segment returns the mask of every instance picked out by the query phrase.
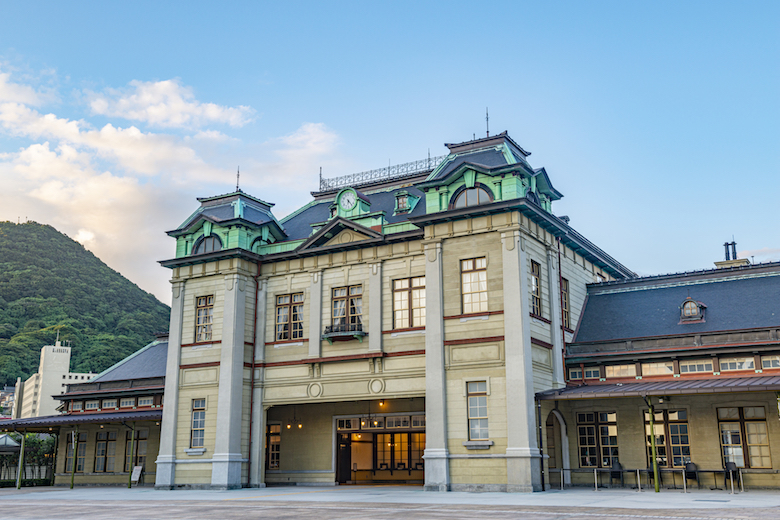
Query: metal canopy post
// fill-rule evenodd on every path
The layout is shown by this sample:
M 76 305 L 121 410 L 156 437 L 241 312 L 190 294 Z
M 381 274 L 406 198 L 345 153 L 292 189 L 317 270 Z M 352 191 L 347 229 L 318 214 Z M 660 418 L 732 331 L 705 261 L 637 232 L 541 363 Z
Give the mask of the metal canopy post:
M 77 462 L 77 448 L 78 426 L 76 426 L 76 430 L 71 432 L 72 461 L 72 467 L 71 476 L 70 489 L 73 489 L 74 487 L 75 474 Z
M 654 409 L 651 401 L 651 397 L 642 396 L 649 408 L 649 419 L 651 443 L 651 449 L 655 492 L 660 493 L 659 473 L 657 459 L 654 425 Z
M 22 435 L 22 439 L 20 451 L 17 474 L 16 488 L 19 489 L 21 488 L 22 476 L 24 469 L 23 465 L 24 461 L 24 456 L 26 433 L 25 429 Z
M 128 488 L 131 488 L 132 484 L 132 476 L 133 468 L 135 436 L 135 423 L 134 421 L 131 430 L 131 437 L 130 460 L 130 467 L 128 479 Z

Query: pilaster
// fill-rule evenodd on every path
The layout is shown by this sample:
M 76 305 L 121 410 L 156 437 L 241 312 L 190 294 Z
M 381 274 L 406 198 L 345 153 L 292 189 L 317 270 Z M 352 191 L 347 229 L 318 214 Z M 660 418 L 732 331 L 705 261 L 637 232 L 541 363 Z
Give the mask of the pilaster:
M 507 491 L 520 492 L 541 491 L 541 458 L 536 439 L 536 422 L 533 383 L 532 350 L 530 331 L 529 311 L 528 266 L 522 233 L 518 227 L 501 232 L 502 244 L 504 291 L 504 328 L 506 369 L 507 437 Z
M 383 299 L 382 290 L 382 262 L 369 264 L 370 269 L 369 274 L 368 290 L 369 294 L 369 312 L 368 316 L 369 320 L 368 326 L 369 352 L 382 352 L 382 303 Z
M 444 346 L 442 249 L 442 241 L 427 241 L 425 245 L 426 269 L 426 406 L 426 447 L 424 452 L 425 468 L 425 491 L 449 491 L 450 481 L 448 459 L 446 399 L 446 383 Z
M 322 330 L 322 271 L 311 271 L 311 280 L 309 294 L 309 343 L 309 357 L 316 358 L 321 357 Z
M 565 386 L 563 361 L 563 341 L 562 318 L 560 282 L 560 274 L 558 262 L 558 248 L 548 247 L 547 252 L 547 264 L 548 280 L 549 306 L 551 323 L 550 326 L 550 332 L 553 346 L 552 353 L 552 363 L 554 388 L 561 388 Z
M 264 369 L 258 366 L 251 375 L 254 381 L 254 386 L 252 396 L 251 437 L 250 442 L 251 446 L 250 455 L 249 482 L 251 487 L 265 487 L 265 453 L 264 446 L 266 427 L 266 411 L 263 401 Z M 267 313 L 267 280 L 259 277 L 257 291 L 257 318 L 255 322 L 254 353 L 254 361 L 257 366 L 265 360 L 265 344 Z
M 241 450 L 241 431 L 243 388 L 246 300 L 247 280 L 245 276 L 237 274 L 226 274 L 225 279 L 225 291 L 223 315 L 223 328 L 221 344 L 218 397 L 217 408 L 217 426 L 215 448 L 212 458 L 212 487 L 223 489 L 241 488 L 241 464 L 244 459 Z
M 178 405 L 178 396 L 183 318 L 183 311 L 185 296 L 185 281 L 180 281 L 172 282 L 172 298 L 166 366 L 166 374 L 164 395 L 168 397 L 164 405 L 161 425 L 160 444 L 156 465 L 155 489 L 173 489 L 175 482 L 175 469 Z

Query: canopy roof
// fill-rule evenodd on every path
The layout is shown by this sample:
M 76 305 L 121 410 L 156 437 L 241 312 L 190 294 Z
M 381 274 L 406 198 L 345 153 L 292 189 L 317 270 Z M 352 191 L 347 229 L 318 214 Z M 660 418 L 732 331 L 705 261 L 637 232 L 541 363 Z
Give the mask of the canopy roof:
M 162 420 L 162 408 L 153 410 L 100 413 L 82 413 L 28 418 L 11 420 L 0 423 L 0 428 L 5 431 L 17 430 L 43 431 L 48 428 L 91 423 L 117 423 L 148 420 Z
M 536 394 L 537 398 L 541 400 L 568 400 L 619 397 L 642 396 L 693 395 L 699 394 L 772 391 L 780 390 L 780 376 L 754 376 L 738 378 L 681 379 L 658 381 L 640 381 L 633 383 L 593 384 L 547 391 Z

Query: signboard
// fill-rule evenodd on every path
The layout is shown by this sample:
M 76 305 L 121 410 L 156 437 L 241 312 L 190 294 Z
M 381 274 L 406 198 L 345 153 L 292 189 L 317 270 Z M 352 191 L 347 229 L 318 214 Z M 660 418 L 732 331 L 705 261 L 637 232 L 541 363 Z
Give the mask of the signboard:
M 143 466 L 134 466 L 132 473 L 131 480 L 134 483 L 138 483 L 139 479 L 140 479 L 143 468 Z

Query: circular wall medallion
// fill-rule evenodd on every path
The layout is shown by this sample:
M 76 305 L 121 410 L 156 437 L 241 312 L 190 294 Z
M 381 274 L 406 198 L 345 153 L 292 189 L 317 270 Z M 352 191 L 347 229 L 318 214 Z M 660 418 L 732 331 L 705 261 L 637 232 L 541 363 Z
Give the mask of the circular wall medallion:
M 314 383 L 308 386 L 308 393 L 310 397 L 318 397 L 321 395 L 322 391 L 322 386 L 318 383 Z
M 341 236 L 340 241 L 341 243 L 345 243 L 352 242 L 353 240 L 353 236 L 351 232 L 343 232 Z
M 377 394 L 383 392 L 384 388 L 384 381 L 380 379 L 374 379 L 369 382 L 368 388 L 370 393 Z

